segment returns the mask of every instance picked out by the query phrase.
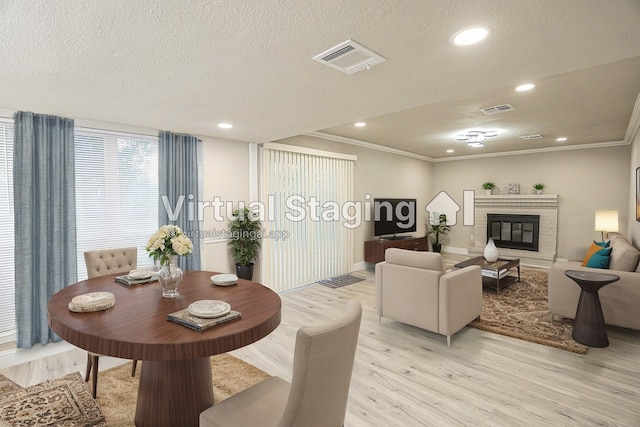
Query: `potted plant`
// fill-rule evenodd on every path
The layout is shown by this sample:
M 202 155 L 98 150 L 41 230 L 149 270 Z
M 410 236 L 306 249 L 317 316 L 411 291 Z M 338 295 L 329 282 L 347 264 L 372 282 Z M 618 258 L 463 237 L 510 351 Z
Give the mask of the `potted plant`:
M 542 194 L 543 190 L 545 186 L 545 185 L 541 183 L 536 183 L 538 184 L 534 184 L 533 187 L 536 191 L 536 194 Z
M 486 182 L 482 184 L 482 188 L 485 189 L 485 194 L 487 195 L 491 195 L 492 193 L 492 191 L 495 187 L 495 183 L 487 181 L 488 182 Z
M 440 237 L 445 235 L 451 228 L 447 224 L 447 218 L 445 214 L 438 214 L 434 212 L 431 215 L 430 228 L 427 232 L 427 235 L 434 235 L 434 238 L 432 244 L 433 251 L 439 253 L 441 250 L 441 244 Z
M 253 261 L 257 258 L 261 242 L 261 225 L 259 221 L 247 207 L 240 209 L 236 209 L 233 213 L 234 218 L 230 223 L 229 230 L 231 234 L 231 238 L 229 245 L 231 253 L 236 262 L 236 275 L 240 278 L 252 280 L 254 265 Z

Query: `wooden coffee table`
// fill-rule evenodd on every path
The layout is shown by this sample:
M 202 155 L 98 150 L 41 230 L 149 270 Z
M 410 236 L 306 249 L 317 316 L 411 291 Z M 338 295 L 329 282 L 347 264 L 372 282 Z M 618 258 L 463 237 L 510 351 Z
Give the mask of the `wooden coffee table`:
M 462 268 L 473 265 L 477 265 L 481 267 L 482 271 L 482 277 L 483 287 L 495 289 L 497 294 L 499 294 L 500 287 L 504 287 L 514 282 L 520 282 L 520 259 L 499 259 L 494 262 L 489 262 L 482 256 L 478 256 L 454 265 L 454 268 Z M 517 276 L 510 274 L 510 270 L 517 269 Z

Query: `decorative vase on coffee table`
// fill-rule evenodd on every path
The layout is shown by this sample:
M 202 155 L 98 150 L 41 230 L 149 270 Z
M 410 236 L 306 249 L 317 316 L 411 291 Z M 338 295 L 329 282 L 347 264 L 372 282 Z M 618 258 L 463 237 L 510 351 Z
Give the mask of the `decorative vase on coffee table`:
M 493 239 L 494 238 L 489 238 L 489 240 L 484 250 L 484 258 L 489 262 L 493 262 L 497 261 L 498 257 L 498 251 Z
M 177 290 L 180 283 L 183 277 L 183 273 L 177 264 L 177 256 L 171 256 L 169 260 L 162 265 L 158 274 L 158 278 L 163 290 L 162 296 L 166 298 L 172 298 L 176 297 L 180 294 Z

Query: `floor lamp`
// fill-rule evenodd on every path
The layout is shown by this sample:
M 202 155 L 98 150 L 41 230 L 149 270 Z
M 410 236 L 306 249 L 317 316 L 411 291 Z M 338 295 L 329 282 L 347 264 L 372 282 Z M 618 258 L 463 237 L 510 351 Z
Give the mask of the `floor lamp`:
M 608 210 L 595 211 L 595 231 L 601 231 L 602 235 L 602 240 L 604 243 L 605 236 L 605 232 L 618 232 L 618 211 Z M 607 236 L 608 239 L 608 233 Z

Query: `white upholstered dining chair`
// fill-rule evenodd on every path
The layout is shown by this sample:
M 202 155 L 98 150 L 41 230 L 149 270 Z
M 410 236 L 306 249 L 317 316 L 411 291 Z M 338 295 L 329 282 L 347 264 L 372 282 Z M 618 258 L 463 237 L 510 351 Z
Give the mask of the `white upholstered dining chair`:
M 84 256 L 87 273 L 89 279 L 106 275 L 118 273 L 126 273 L 137 268 L 137 247 L 127 247 L 102 250 L 88 251 L 84 252 Z M 99 355 L 88 351 L 85 381 L 88 381 L 91 373 L 93 370 L 92 387 L 93 396 L 95 399 L 97 392 L 97 387 L 98 365 Z M 132 376 L 135 376 L 137 360 L 133 360 Z
M 360 302 L 350 300 L 341 316 L 336 320 L 319 326 L 305 327 L 298 330 L 296 337 L 291 384 L 278 377 L 272 377 L 245 390 L 209 408 L 200 414 L 200 427 L 258 427 L 338 427 L 343 425 L 345 416 L 354 360 L 362 313 Z

